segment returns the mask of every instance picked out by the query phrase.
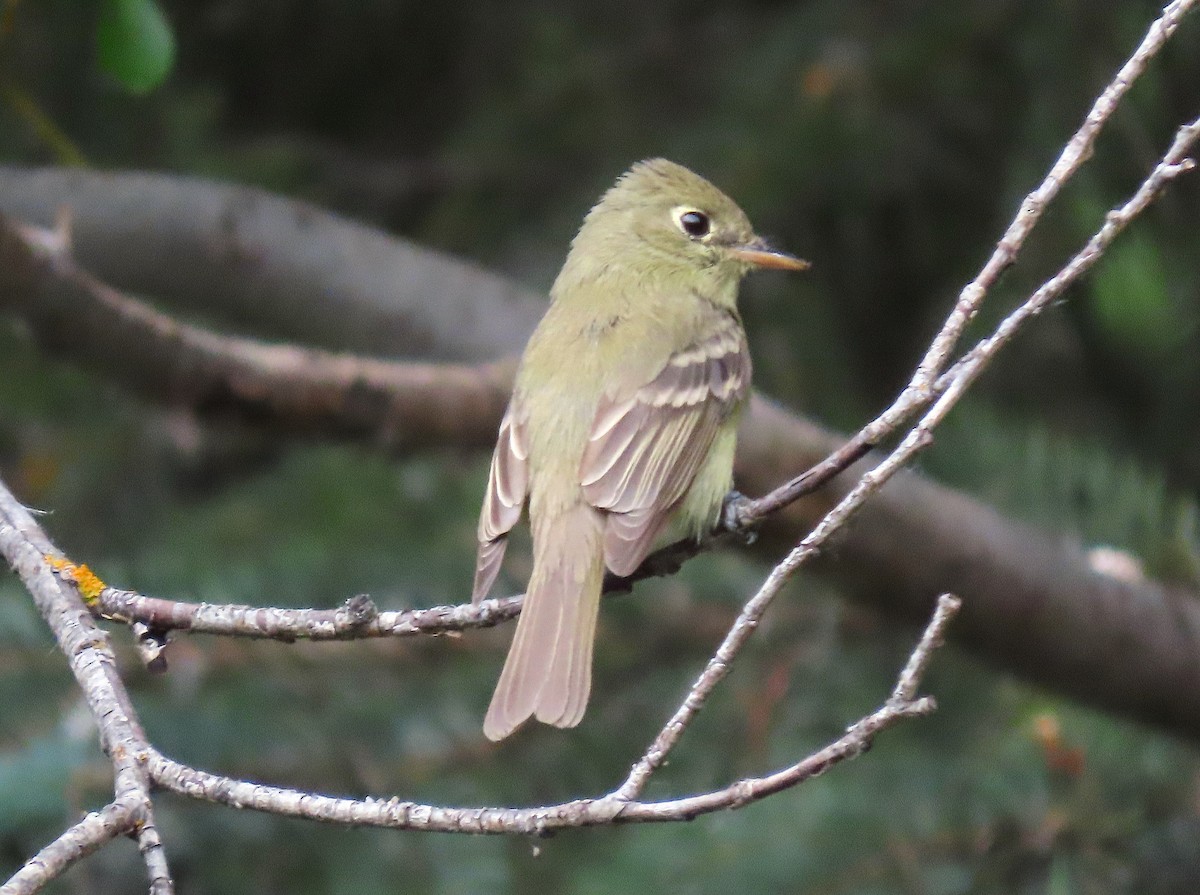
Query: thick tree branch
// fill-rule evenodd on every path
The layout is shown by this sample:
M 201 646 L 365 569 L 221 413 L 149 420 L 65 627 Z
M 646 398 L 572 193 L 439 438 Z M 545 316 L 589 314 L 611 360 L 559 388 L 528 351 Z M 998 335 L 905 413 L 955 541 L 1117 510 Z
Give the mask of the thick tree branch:
M 1007 522 L 958 495 L 913 477 L 901 476 L 840 542 L 839 554 L 850 561 L 832 568 L 856 583 L 858 592 L 910 617 L 927 612 L 927 594 L 948 588 L 971 596 L 961 633 L 971 646 L 1012 669 L 1087 701 L 1193 734 L 1200 730 L 1200 705 L 1191 697 L 1200 682 L 1200 659 L 1192 646 L 1200 625 L 1200 609 L 1192 594 L 1172 594 L 1152 582 L 1119 582 L 1092 572 L 1082 551 Z M 490 601 L 479 608 L 453 607 L 383 615 L 361 628 L 337 622 L 336 611 L 264 610 L 252 607 L 194 607 L 114 592 L 106 611 L 159 628 L 182 627 L 205 631 L 281 638 L 382 636 L 488 625 L 517 613 L 517 601 Z M 820 476 L 808 475 L 741 507 L 736 520 L 745 525 L 775 511 L 861 453 L 887 416 L 875 421 L 846 444 L 756 398 L 741 440 L 738 473 L 746 490 L 767 490 L 790 471 L 819 464 Z M 928 390 L 908 389 L 896 406 L 905 417 L 940 395 L 963 373 L 978 375 L 980 357 L 991 357 L 1022 325 L 1089 266 L 1120 229 L 1169 179 L 1187 169 L 1183 155 L 1195 125 L 1181 131 L 1175 145 L 1128 205 L 1113 212 L 1084 251 Z M 105 303 L 105 288 L 61 263 L 62 254 L 43 233 L 42 248 L 10 226 L 7 245 L 25 264 L 42 265 L 32 284 L 63 275 L 76 298 L 119 310 L 133 308 L 128 318 L 156 320 L 149 309 L 119 295 Z M 812 500 L 796 506 L 768 530 L 765 544 L 778 549 L 781 540 L 793 542 L 820 519 L 825 504 Z M 229 353 L 241 364 L 253 366 L 262 345 L 189 330 L 189 340 L 217 358 Z M 1101 645 L 1135 636 L 1143 652 L 1134 673 L 1103 664 Z M 645 574 L 667 572 L 699 548 L 688 544 L 648 564 Z M 370 362 L 387 371 L 381 380 L 403 382 L 410 365 Z M 472 429 L 490 441 L 501 402 L 495 400 L 490 419 Z M 883 518 L 907 537 L 899 541 L 889 530 L 869 539 Z M 1027 622 L 1044 614 L 1052 606 L 1053 616 L 1031 636 Z M 905 543 L 922 543 L 921 562 L 915 565 Z M 142 334 L 170 331 L 165 320 Z M 901 502 L 887 500 L 899 486 L 905 491 Z M 901 456 L 906 460 L 920 444 L 913 441 Z M 1083 620 L 1068 626 L 1055 622 L 1059 617 Z M 0 265 L 1 271 L 29 270 L 15 265 Z M 917 430 L 922 440 L 928 438 L 929 423 Z M 319 370 L 326 356 L 303 368 Z M 954 326 L 961 309 L 957 307 L 947 326 Z
M 927 610 L 927 594 L 946 588 L 969 594 L 968 621 L 962 627 L 969 644 L 1011 668 L 1088 701 L 1191 733 L 1200 730 L 1200 709 L 1190 697 L 1200 676 L 1191 636 L 1200 628 L 1200 610 L 1191 594 L 1170 595 L 1152 582 L 1116 582 L 1091 572 L 1081 551 L 1067 544 L 1055 544 L 928 483 L 902 475 L 905 498 L 898 506 L 879 501 L 841 542 L 839 554 L 850 561 L 833 569 L 855 581 L 868 599 L 877 592 L 887 609 L 918 617 Z M 218 384 L 232 370 L 269 390 L 274 369 L 269 359 L 294 353 L 184 327 L 113 291 L 75 269 L 52 234 L 9 225 L 1 259 L 18 258 L 18 263 L 0 264 L 0 276 L 25 285 L 15 301 L 27 302 L 60 289 L 112 318 L 90 327 L 64 322 L 58 332 L 77 334 L 71 350 L 104 358 L 103 326 L 140 325 L 138 344 L 153 344 L 153 336 L 183 332 L 182 341 L 205 357 Z M 382 636 L 493 624 L 518 612 L 517 601 L 490 601 L 477 609 L 449 607 L 386 615 L 360 627 L 338 623 L 335 611 L 257 609 L 253 607 L 194 607 L 114 592 L 110 614 L 145 622 L 152 628 L 184 627 L 216 633 L 238 633 L 277 638 Z M 791 470 L 808 468 L 834 450 L 812 473 L 739 508 L 736 521 L 747 525 L 786 504 L 863 452 L 877 431 L 892 431 L 885 413 L 846 444 L 756 399 L 741 440 L 739 476 L 747 490 L 766 490 Z M 1187 169 L 1182 156 L 1194 127 L 1182 130 L 1175 146 L 1127 207 L 1114 212 L 1084 252 L 929 389 L 907 389 L 894 419 L 905 417 L 945 391 L 964 370 L 977 375 L 980 350 L 989 357 L 1026 321 L 1091 264 L 1119 229 L 1172 177 Z M 355 371 L 334 384 L 343 391 L 357 377 L 374 381 L 385 408 L 389 388 L 420 396 L 420 382 L 470 381 L 470 368 L 451 368 L 451 377 L 412 377 L 413 365 L 332 357 L 315 352 L 296 352 L 307 362 L 290 366 L 287 376 L 310 374 L 336 380 L 339 368 Z M 1146 654 L 1133 675 L 1098 667 L 1099 645 L 1129 637 L 1132 625 Z M 1048 605 L 1056 606 L 1056 616 L 1086 619 L 1081 628 L 1093 638 L 1080 650 L 1080 626 L 1049 625 L 1031 638 L 1026 626 L 1003 623 L 1019 605 L 1035 616 Z M 504 372 L 500 369 L 482 390 L 485 422 L 471 416 L 465 423 L 482 443 L 490 443 L 504 388 Z M 766 545 L 795 540 L 817 522 L 825 505 L 811 500 L 785 515 L 793 525 L 771 527 Z M 699 548 L 690 544 L 655 559 L 640 576 L 668 571 Z M 863 535 L 884 517 L 909 536 L 901 542 L 888 532 L 880 546 Z M 356 424 L 383 442 L 378 418 L 364 414 Z M 913 568 L 903 542 L 923 544 L 923 563 Z M 887 570 L 882 588 L 862 587 L 870 569 Z M 52 333 L 55 315 L 26 315 Z M 169 361 L 175 354 L 158 346 L 154 356 Z M 449 436 L 459 443 L 473 443 L 459 432 Z M 390 443 L 397 449 L 406 443 L 394 434 Z M 961 310 L 958 306 L 947 325 L 954 326 Z M 944 518 L 956 519 L 952 529 L 940 524 Z M 414 428 L 391 426 L 393 434 Z M 375 380 L 360 371 L 375 370 Z
M 543 296 L 476 267 L 308 205 L 245 187 L 171 175 L 0 166 L 0 213 L 50 228 L 63 205 L 70 208 L 79 265 L 122 291 L 155 297 L 178 311 L 229 320 L 279 339 L 388 356 L 476 362 L 518 352 L 546 304 Z
M 470 365 L 388 362 L 220 335 L 179 321 L 111 287 L 79 268 L 72 256 L 69 227 L 48 232 L 0 218 L 0 308 L 20 315 L 46 352 L 68 358 L 150 400 L 188 407 L 210 417 L 239 419 L 293 434 L 356 438 L 396 451 L 455 443 L 468 447 L 490 446 L 495 436 L 495 423 L 507 402 L 512 373 L 511 362 Z
M 1200 603 L 1191 595 L 1171 595 L 1151 584 L 1111 581 L 1071 562 L 1079 553 L 1030 543 L 1038 537 L 945 490 L 897 473 L 932 441 L 934 429 L 1009 339 L 1095 262 L 1114 237 L 1170 180 L 1193 166 L 1185 156 L 1200 135 L 1200 120 L 1181 129 L 1173 146 L 1130 201 L 1113 212 L 1087 246 L 985 339 L 951 366 L 951 357 L 966 325 L 1063 181 L 1079 168 L 1116 103 L 1196 0 L 1174 0 L 1103 94 L 1040 188 L 1030 195 L 980 275 L 966 287 L 907 388 L 893 406 L 816 468 L 763 500 L 738 502 L 727 516 L 735 528 L 772 516 L 815 524 L 774 569 L 743 611 L 683 702 L 620 788 L 599 799 L 533 809 L 456 808 L 332 798 L 220 777 L 175 762 L 150 747 L 135 716 L 107 645 L 69 581 L 105 612 L 137 623 L 151 642 L 172 626 L 285 638 L 297 624 L 311 626 L 308 636 L 346 637 L 483 624 L 516 611 L 517 600 L 493 601 L 487 609 L 435 609 L 423 622 L 413 613 L 393 613 L 387 629 L 369 601 L 357 600 L 326 614 L 233 607 L 193 607 L 105 589 L 79 567 L 55 565 L 52 547 L 29 513 L 0 485 L 0 550 L 28 587 L 76 675 L 114 767 L 116 799 L 94 822 L 86 819 L 42 852 L 4 887 L 39 885 L 126 823 L 137 835 L 154 892 L 170 892 L 172 885 L 154 823 L 148 788 L 152 783 L 203 799 L 326 821 L 441 831 L 548 833 L 567 826 L 688 819 L 700 813 L 742 805 L 787 788 L 865 750 L 876 734 L 904 718 L 931 712 L 933 701 L 915 697 L 919 679 L 959 601 L 944 596 L 887 703 L 825 749 L 771 776 L 741 780 L 721 790 L 666 802 L 640 802 L 645 784 L 676 744 L 791 575 L 859 517 L 853 537 L 862 559 L 850 572 L 895 577 L 886 560 L 898 563 L 909 591 L 932 571 L 946 577 L 987 575 L 969 591 L 979 625 L 966 638 L 1022 671 L 1022 659 L 1069 692 L 1195 733 L 1198 725 Z M 398 389 L 469 391 L 484 378 L 482 406 L 502 395 L 505 370 L 462 368 L 444 379 L 442 369 L 366 361 L 224 338 L 172 320 L 115 291 L 73 265 L 63 236 L 0 222 L 0 285 L 38 333 L 63 337 L 73 353 L 95 359 L 71 302 L 84 301 L 106 335 L 146 344 L 158 350 L 148 364 L 163 364 L 165 344 L 200 368 L 207 392 L 232 395 L 231 407 L 259 406 L 280 426 L 310 410 L 313 400 L 289 394 L 284 379 L 323 382 L 322 399 L 336 421 L 361 383 L 383 398 Z M 742 453 L 744 479 L 751 479 L 795 453 L 805 424 L 756 399 Z M 836 484 L 833 509 L 795 501 L 919 413 L 920 418 L 898 445 L 852 482 Z M 364 437 L 379 414 L 369 407 L 357 428 L 308 422 L 293 429 Z M 193 379 L 182 375 L 164 391 L 171 399 L 210 409 L 187 390 Z M 1113 672 L 1101 663 L 1133 641 L 1138 660 Z M 920 549 L 898 551 L 890 517 L 905 522 L 905 540 Z M 393 448 L 438 443 L 436 438 L 382 438 Z M 245 251 L 246 246 L 227 225 L 222 250 Z M 384 432 L 409 423 L 400 407 Z M 747 456 L 766 450 L 768 462 L 747 464 Z M 783 525 L 768 537 L 794 539 Z M 772 431 L 783 436 L 777 444 L 762 437 Z M 940 534 L 941 545 L 921 535 Z

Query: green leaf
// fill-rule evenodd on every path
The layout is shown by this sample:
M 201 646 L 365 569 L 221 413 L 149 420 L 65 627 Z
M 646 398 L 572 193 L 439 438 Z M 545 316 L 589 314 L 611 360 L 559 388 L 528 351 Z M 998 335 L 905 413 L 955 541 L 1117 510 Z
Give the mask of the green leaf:
M 153 0 L 104 0 L 97 29 L 97 38 L 100 66 L 132 93 L 144 94 L 161 84 L 173 65 L 175 50 L 173 34 L 161 10 Z

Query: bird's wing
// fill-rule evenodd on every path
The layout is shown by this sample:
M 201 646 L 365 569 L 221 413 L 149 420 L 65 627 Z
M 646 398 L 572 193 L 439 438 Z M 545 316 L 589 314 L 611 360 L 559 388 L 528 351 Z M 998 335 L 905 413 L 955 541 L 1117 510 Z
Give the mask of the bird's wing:
M 477 533 L 479 544 L 472 600 L 476 603 L 483 599 L 491 588 L 499 571 L 505 551 L 508 532 L 519 522 L 529 485 L 528 464 L 528 450 L 525 432 L 525 414 L 515 395 L 501 423 L 492 461 Z
M 741 326 L 732 318 L 714 333 L 670 357 L 654 378 L 631 394 L 602 397 L 581 462 L 581 482 L 586 500 L 597 508 L 608 511 L 604 548 L 607 567 L 617 574 L 629 574 L 642 562 L 692 483 L 708 453 L 720 425 L 749 392 L 750 358 Z

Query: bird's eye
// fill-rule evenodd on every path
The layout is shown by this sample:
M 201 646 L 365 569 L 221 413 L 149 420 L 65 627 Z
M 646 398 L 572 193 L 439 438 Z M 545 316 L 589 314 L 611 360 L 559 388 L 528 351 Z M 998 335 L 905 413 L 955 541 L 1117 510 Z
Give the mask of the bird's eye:
M 709 234 L 711 227 L 710 217 L 702 212 L 695 210 L 686 210 L 677 217 L 679 225 L 686 235 L 693 239 L 699 239 Z

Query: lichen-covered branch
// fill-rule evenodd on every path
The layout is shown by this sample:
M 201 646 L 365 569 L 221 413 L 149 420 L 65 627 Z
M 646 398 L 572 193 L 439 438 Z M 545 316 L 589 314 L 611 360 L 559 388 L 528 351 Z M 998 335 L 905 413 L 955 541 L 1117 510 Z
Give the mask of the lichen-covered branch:
M 100 744 L 113 764 L 115 803 L 132 812 L 136 833 L 150 879 L 152 895 L 171 895 L 173 885 L 158 838 L 150 795 L 150 783 L 144 763 L 149 744 L 128 696 L 105 632 L 99 628 L 75 589 L 55 576 L 50 559 L 57 551 L 25 507 L 0 483 L 0 554 L 20 577 L 63 653 L 79 686 L 98 729 Z M 88 848 L 93 830 L 89 825 L 87 834 L 69 839 L 65 845 Z M 76 859 L 54 848 L 55 867 L 64 867 Z
M 915 696 L 920 676 L 960 603 L 945 595 L 886 703 L 828 746 L 785 769 L 761 778 L 746 778 L 713 792 L 661 802 L 641 802 L 626 793 L 538 808 L 456 808 L 414 804 L 396 799 L 343 799 L 236 780 L 199 770 L 165 757 L 148 742 L 131 707 L 104 633 L 97 629 L 82 601 L 94 599 L 99 580 L 56 558 L 54 549 L 29 512 L 0 484 L 0 551 L 21 577 L 72 664 L 115 771 L 117 796 L 111 805 L 69 829 L 16 873 L 0 891 L 5 895 L 34 892 L 79 859 L 125 831 L 135 833 L 150 875 L 152 895 L 169 895 L 173 888 L 153 819 L 151 785 L 209 801 L 323 821 L 430 831 L 547 834 L 562 828 L 621 823 L 687 820 L 703 813 L 742 806 L 799 783 L 867 750 L 876 735 L 906 718 L 926 715 L 935 708 L 932 699 Z M 369 619 L 370 607 L 360 606 L 347 613 Z
M 1010 339 L 1097 260 L 1114 238 L 1172 179 L 1190 169 L 1200 121 L 1188 124 L 1130 200 L 1113 211 L 1085 247 L 973 349 L 953 360 L 966 325 L 1065 181 L 1080 168 L 1120 99 L 1198 0 L 1173 0 L 1100 97 L 1041 185 L 1031 193 L 977 277 L 967 285 L 898 400 L 844 444 L 759 397 L 754 400 L 741 443 L 739 474 L 746 487 L 763 491 L 797 470 L 809 470 L 761 499 L 733 501 L 724 519 L 732 532 L 763 524 L 762 545 L 787 553 L 745 605 L 715 654 L 624 782 L 602 797 L 537 808 L 442 807 L 401 801 L 344 799 L 238 780 L 203 771 L 164 756 L 147 741 L 96 615 L 133 625 L 147 662 L 157 662 L 166 631 L 179 630 L 287 639 L 339 639 L 435 632 L 494 624 L 519 612 L 520 598 L 405 612 L 380 612 L 367 598 L 354 598 L 337 610 L 191 605 L 108 588 L 85 569 L 62 560 L 28 511 L 0 484 L 0 552 L 25 584 L 82 689 L 114 771 L 114 801 L 75 825 L 17 871 L 0 893 L 32 892 L 115 835 L 128 831 L 137 838 L 154 894 L 173 890 L 149 797 L 152 785 L 213 802 L 317 820 L 431 831 L 546 834 L 565 827 L 680 820 L 762 799 L 862 753 L 882 729 L 934 710 L 933 700 L 916 695 L 922 675 L 960 601 L 944 595 L 886 703 L 825 748 L 780 771 L 694 796 L 647 803 L 640 796 L 739 654 L 782 587 L 800 566 L 816 562 L 836 534 L 861 592 L 886 591 L 892 612 L 926 617 L 930 595 L 948 589 L 965 595 L 961 638 L 978 652 L 1085 699 L 1193 734 L 1200 732 L 1200 601 L 1149 582 L 1120 581 L 1090 568 L 1080 550 L 1052 544 L 961 496 L 902 472 L 969 387 Z M 512 374 L 510 365 L 454 366 L 370 360 L 225 336 L 176 320 L 99 279 L 107 259 L 78 260 L 68 225 L 41 229 L 10 217 L 45 198 L 11 192 L 0 170 L 0 278 L 0 308 L 19 313 L 42 344 L 155 399 L 271 425 L 283 433 L 364 438 L 398 451 L 443 444 L 488 445 Z M 223 275 L 284 302 L 319 263 L 329 265 L 320 295 L 346 293 L 383 320 L 403 321 L 406 338 L 443 358 L 475 361 L 506 349 L 536 304 L 489 275 L 464 267 L 455 282 L 460 301 L 473 301 L 474 327 L 430 301 L 417 302 L 409 282 L 400 318 L 356 274 L 375 261 L 383 271 L 398 252 L 417 270 L 451 272 L 455 263 L 326 216 L 313 226 L 300 206 L 230 188 L 136 176 L 126 180 L 147 195 L 193 196 L 200 207 L 188 214 L 156 206 L 169 227 L 156 226 L 155 280 L 138 280 L 135 240 L 116 246 L 113 283 L 153 293 L 174 288 L 163 256 L 187 257 L 209 273 L 175 289 L 210 299 Z M 105 212 L 100 181 L 75 173 L 58 181 L 73 184 L 76 218 Z M 669 571 L 707 542 L 657 554 L 644 573 Z M 155 202 L 124 206 L 121 215 L 144 225 Z M 331 252 L 307 253 L 304 227 L 320 232 Z M 915 419 L 893 450 L 871 455 L 871 448 Z M 289 247 L 273 242 L 274 225 L 288 229 Z M 26 173 L 25 181 L 54 182 L 54 172 Z M 1114 643 L 1132 660 L 1114 669 Z M 488 336 L 492 314 L 509 322 Z M 821 499 L 797 499 L 826 484 Z M 363 337 L 340 332 L 329 343 Z
M 1200 707 L 1187 696 L 1200 686 L 1200 660 L 1190 645 L 1200 626 L 1200 612 L 1193 594 L 1174 594 L 1152 581 L 1123 582 L 1093 571 L 1078 546 L 1049 540 L 929 481 L 901 474 L 863 509 L 859 523 L 841 536 L 838 562 L 817 565 L 852 582 L 854 593 L 894 614 L 917 619 L 928 609 L 928 594 L 949 588 L 970 597 L 957 637 L 967 646 L 1007 668 L 1086 701 L 1190 734 L 1200 731 Z M 880 428 L 876 419 L 847 442 L 756 397 L 741 434 L 737 473 L 745 490 L 769 493 L 757 500 L 737 504 L 731 520 L 743 527 L 770 516 L 756 549 L 765 554 L 792 545 L 816 524 L 830 505 L 825 497 L 790 503 L 864 453 Z M 338 611 L 182 604 L 114 591 L 99 609 L 160 631 L 175 628 L 282 639 L 381 636 L 485 626 L 515 615 L 519 597 L 472 607 L 441 607 L 384 615 L 364 626 L 339 622 Z M 142 304 L 119 295 L 105 306 L 106 289 L 79 277 L 69 262 L 69 243 L 55 231 L 9 227 L 7 245 L 41 261 L 21 303 L 61 288 L 48 280 L 58 276 L 108 308 L 149 324 L 134 341 L 149 341 L 147 332 L 172 332 L 173 323 Z M 499 372 L 478 415 L 439 414 L 448 427 L 435 435 L 459 444 L 490 441 L 505 387 Z M 1113 213 L 1097 235 L 1103 243 L 1083 251 L 1090 263 L 1116 233 L 1115 223 L 1129 221 L 1167 180 L 1187 167 L 1168 160 L 1149 178 L 1136 206 Z M 1085 269 L 1074 262 L 1018 309 L 993 337 L 1005 340 Z M 219 358 L 228 353 L 246 366 L 271 353 L 257 343 L 222 338 L 198 329 L 196 342 Z M 626 589 L 640 576 L 668 573 L 708 544 L 679 544 L 652 558 L 634 577 L 608 582 L 611 589 Z M 1126 640 L 1134 631 L 1141 653 L 1132 674 L 1098 660 L 1102 644 Z M 101 358 L 112 357 L 103 326 L 79 326 L 76 346 Z M 393 371 L 382 376 L 409 399 L 423 393 L 414 384 L 411 364 L 372 362 Z M 943 391 L 962 367 L 943 375 L 926 393 L 909 390 L 904 416 Z M 915 563 L 890 532 L 906 531 L 906 541 L 923 544 L 921 561 Z M 979 350 L 993 351 L 1003 343 L 987 339 L 958 363 L 971 363 Z M 815 469 L 779 489 L 776 483 L 797 469 Z M 0 263 L 0 279 L 15 279 L 20 268 Z M 260 371 L 249 378 L 269 389 L 270 372 Z M 378 416 L 364 424 L 382 442 Z M 392 428 L 395 433 L 431 432 L 414 425 Z M 834 484 L 826 493 L 836 500 L 848 486 Z M 321 370 L 324 356 L 313 352 L 316 363 L 303 368 Z M 152 383 L 173 378 L 154 374 L 145 378 Z M 1031 630 L 1030 619 L 1049 619 Z M 1067 627 L 1057 622 L 1064 617 L 1077 620 Z

